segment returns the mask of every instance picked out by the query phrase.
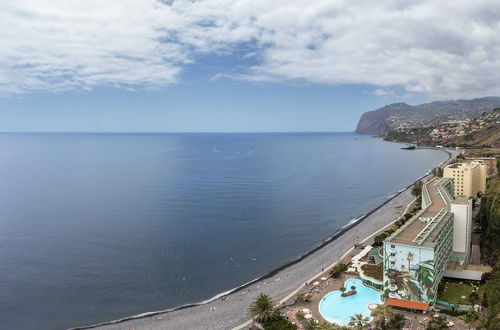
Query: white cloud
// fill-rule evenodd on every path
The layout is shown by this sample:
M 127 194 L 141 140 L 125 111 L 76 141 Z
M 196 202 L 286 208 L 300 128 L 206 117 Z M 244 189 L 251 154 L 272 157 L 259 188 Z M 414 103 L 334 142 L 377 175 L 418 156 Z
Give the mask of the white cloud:
M 242 43 L 255 45 L 248 53 L 258 64 L 244 69 L 221 68 L 220 77 L 231 77 L 255 81 L 302 81 L 325 84 L 369 84 L 377 86 L 374 91 L 387 91 L 388 87 L 401 86 L 408 92 L 422 92 L 438 98 L 450 98 L 500 94 L 500 2 L 492 0 L 420 1 L 372 0 L 231 0 L 171 1 L 171 5 L 153 0 L 68 0 L 64 1 L 42 0 L 23 1 L 3 0 L 0 4 L 0 89 L 3 93 L 17 93 L 31 91 L 59 91 L 71 89 L 87 89 L 101 85 L 159 88 L 179 81 L 183 67 L 201 54 L 229 54 Z
M 367 91 L 364 93 L 371 94 L 377 96 L 385 96 L 392 95 L 395 93 L 392 91 L 387 89 L 381 88 L 377 88 L 371 91 Z

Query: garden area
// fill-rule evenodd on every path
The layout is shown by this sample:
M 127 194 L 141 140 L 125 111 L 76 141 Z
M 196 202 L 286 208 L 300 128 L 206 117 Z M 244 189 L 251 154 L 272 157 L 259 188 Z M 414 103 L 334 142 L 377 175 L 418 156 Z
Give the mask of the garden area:
M 453 304 L 467 305 L 476 304 L 480 303 L 483 295 L 482 291 L 478 285 L 468 283 L 464 283 L 448 282 L 444 281 L 441 283 L 441 287 L 438 293 L 438 300 L 444 301 Z
M 383 264 L 373 265 L 375 264 L 365 264 L 361 266 L 361 269 L 365 275 L 375 279 L 379 281 L 383 281 Z

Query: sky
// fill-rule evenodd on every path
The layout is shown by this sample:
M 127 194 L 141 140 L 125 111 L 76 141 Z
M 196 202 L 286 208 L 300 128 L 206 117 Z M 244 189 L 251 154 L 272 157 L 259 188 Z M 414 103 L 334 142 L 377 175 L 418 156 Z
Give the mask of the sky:
M 332 131 L 352 131 L 362 113 L 395 102 L 415 104 L 436 100 L 469 98 L 500 95 L 500 2 L 492 0 L 416 1 L 372 0 L 169 0 L 64 0 L 1 0 L 0 8 L 0 131 L 9 132 L 24 131 L 187 132 Z

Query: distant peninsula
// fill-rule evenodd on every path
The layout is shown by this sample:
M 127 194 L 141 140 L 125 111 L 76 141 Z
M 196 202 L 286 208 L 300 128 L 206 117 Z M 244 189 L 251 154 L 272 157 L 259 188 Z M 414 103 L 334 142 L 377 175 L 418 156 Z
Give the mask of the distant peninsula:
M 480 117 L 485 112 L 491 112 L 496 108 L 500 108 L 500 97 L 484 97 L 470 100 L 461 100 L 439 101 L 412 106 L 405 103 L 394 103 L 375 110 L 364 113 L 361 117 L 358 123 L 355 131 L 358 133 L 380 135 L 391 131 L 405 129 L 438 126 L 445 122 L 453 121 L 470 120 Z

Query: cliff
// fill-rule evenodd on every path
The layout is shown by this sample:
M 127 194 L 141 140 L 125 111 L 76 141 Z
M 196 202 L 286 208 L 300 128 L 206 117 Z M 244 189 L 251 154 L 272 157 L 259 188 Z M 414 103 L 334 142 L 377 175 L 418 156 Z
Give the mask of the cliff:
M 434 126 L 446 121 L 455 120 L 463 120 L 477 118 L 484 112 L 490 112 L 494 109 L 500 107 L 500 97 L 485 97 L 469 100 L 439 101 L 412 106 L 405 103 L 397 103 L 385 106 L 375 110 L 364 113 L 361 117 L 356 128 L 356 133 L 375 134 L 381 134 L 393 130 L 403 128 L 410 128 L 430 126 Z

